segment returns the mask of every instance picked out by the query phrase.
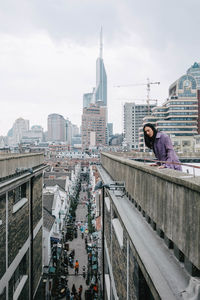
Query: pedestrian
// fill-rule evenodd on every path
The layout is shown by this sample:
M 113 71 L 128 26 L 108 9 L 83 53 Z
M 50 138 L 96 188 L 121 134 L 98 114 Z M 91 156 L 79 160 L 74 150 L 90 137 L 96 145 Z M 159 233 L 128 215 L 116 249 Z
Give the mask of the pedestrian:
M 95 297 L 98 293 L 98 284 L 96 283 L 93 287 L 93 294 Z
M 79 264 L 78 260 L 76 260 L 74 268 L 75 268 L 75 275 L 78 275 L 79 271 Z
M 72 293 L 74 296 L 76 292 L 76 288 L 74 283 L 72 286 Z
M 77 292 L 76 292 L 74 296 L 74 300 L 79 300 L 79 296 Z
M 68 287 L 66 290 L 66 300 L 70 300 L 70 291 Z
M 92 261 L 92 253 L 90 251 L 88 254 L 88 261 L 91 265 Z
M 72 292 L 71 295 L 70 300 L 74 300 L 74 294 Z
M 81 300 L 82 291 L 83 289 L 82 285 L 80 285 L 78 293 L 80 297 Z
M 145 124 L 143 128 L 145 145 L 149 148 L 153 150 L 154 153 L 157 160 L 162 161 L 162 163 L 151 164 L 156 165 L 160 168 L 168 168 L 176 170 L 182 171 L 181 165 L 175 164 L 169 164 L 172 162 L 176 163 L 180 163 L 180 162 L 173 148 L 171 140 L 169 136 L 163 132 L 158 131 L 152 124 L 148 123 L 146 124 Z

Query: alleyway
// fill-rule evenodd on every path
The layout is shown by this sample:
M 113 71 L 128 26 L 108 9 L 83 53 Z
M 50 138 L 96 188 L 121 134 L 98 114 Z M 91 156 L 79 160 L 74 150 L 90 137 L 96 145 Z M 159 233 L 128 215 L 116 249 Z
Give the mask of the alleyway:
M 57 261 L 56 257 L 59 257 L 54 254 L 53 259 L 54 267 L 51 268 L 57 272 L 53 281 L 52 300 L 64 299 L 71 300 L 69 293 L 75 295 L 73 299 L 86 300 L 98 299 L 98 254 L 97 239 L 95 229 L 92 224 L 91 209 L 91 199 L 87 199 L 89 195 L 88 190 L 88 184 L 86 181 L 82 182 L 78 197 L 71 201 L 70 212 L 65 221 L 65 224 L 63 228 L 63 238 L 60 255 L 60 257 Z M 78 262 L 79 266 L 78 271 L 75 275 L 75 266 Z M 58 252 L 59 246 L 56 245 L 54 249 Z M 80 294 L 80 287 L 82 287 L 82 291 Z M 71 291 L 73 286 L 73 292 Z
M 87 266 L 88 262 L 86 249 L 85 246 L 85 241 L 84 237 L 82 240 L 82 235 L 80 229 L 78 229 L 77 234 L 78 232 L 77 238 L 75 238 L 70 242 L 69 243 L 69 251 L 70 253 L 73 249 L 75 250 L 74 263 L 77 259 L 79 263 L 79 274 L 75 276 L 75 270 L 69 267 L 68 286 L 71 292 L 73 283 L 74 283 L 77 291 L 78 291 L 80 285 L 82 285 L 83 289 L 82 294 L 82 299 L 84 299 L 85 290 L 89 287 L 86 284 L 86 278 L 83 278 L 83 266 L 86 266 L 86 274 L 87 272 Z M 87 193 L 81 191 L 80 194 L 79 199 L 79 203 L 77 207 L 76 214 L 76 223 L 80 223 L 85 224 L 86 221 L 87 223 L 87 205 L 83 203 L 85 202 L 83 200 Z

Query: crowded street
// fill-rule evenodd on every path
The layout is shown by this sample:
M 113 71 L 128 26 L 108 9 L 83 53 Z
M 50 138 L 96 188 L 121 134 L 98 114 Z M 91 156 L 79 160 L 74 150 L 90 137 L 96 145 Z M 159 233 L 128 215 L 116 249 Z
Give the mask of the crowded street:
M 55 271 L 55 277 L 52 275 L 53 280 L 51 282 L 52 288 L 46 299 L 65 299 L 69 300 L 74 299 L 100 299 L 98 287 L 98 282 L 99 278 L 98 273 L 98 259 L 97 234 L 91 225 L 89 229 L 88 219 L 92 220 L 90 213 L 91 204 L 88 198 L 88 183 L 84 180 L 81 184 L 79 193 L 71 206 L 69 215 L 66 217 L 64 226 L 62 230 L 63 239 L 60 244 L 58 243 L 53 245 L 54 252 L 53 253 L 53 260 L 52 273 Z

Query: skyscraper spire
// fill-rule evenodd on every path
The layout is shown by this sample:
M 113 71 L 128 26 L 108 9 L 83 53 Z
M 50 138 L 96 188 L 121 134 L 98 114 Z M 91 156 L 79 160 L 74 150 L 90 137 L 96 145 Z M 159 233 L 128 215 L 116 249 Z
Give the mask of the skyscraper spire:
M 103 37 L 103 30 L 101 25 L 100 36 L 100 57 L 102 60 L 103 56 L 103 41 L 102 43 Z

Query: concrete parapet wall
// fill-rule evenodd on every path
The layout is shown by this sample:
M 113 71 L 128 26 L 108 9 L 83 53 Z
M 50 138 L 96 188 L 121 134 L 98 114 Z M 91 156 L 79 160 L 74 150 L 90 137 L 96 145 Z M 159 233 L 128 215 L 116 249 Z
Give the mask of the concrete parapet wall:
M 172 241 L 185 256 L 196 268 L 200 269 L 200 177 L 191 177 L 184 173 L 168 169 L 159 169 L 146 165 L 143 163 L 133 161 L 117 156 L 106 153 L 102 153 L 101 158 L 102 165 L 114 180 L 125 181 L 126 191 L 129 195 L 137 204 L 144 211 L 145 215 L 150 217 L 155 222 L 157 227 L 163 231 L 166 237 Z
M 128 152 L 114 152 L 114 155 L 120 157 L 129 158 L 127 157 L 140 158 L 147 158 L 145 157 L 154 158 L 155 160 L 155 156 L 153 152 L 139 152 L 132 150 L 134 151 Z M 181 152 L 183 153 L 178 153 L 178 157 L 181 158 L 185 158 L 185 157 L 189 158 L 193 157 L 194 158 L 199 158 L 199 152 Z M 113 152 L 107 152 L 107 154 L 113 154 Z
M 44 155 L 40 153 L 36 153 L 38 154 L 26 154 L 10 155 L 4 156 L 6 155 L 1 156 L 0 154 L 0 178 L 6 177 L 11 175 L 15 174 L 16 169 L 27 168 L 32 168 L 39 165 L 43 164 L 44 160 Z

